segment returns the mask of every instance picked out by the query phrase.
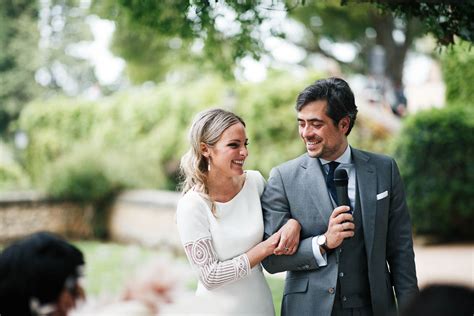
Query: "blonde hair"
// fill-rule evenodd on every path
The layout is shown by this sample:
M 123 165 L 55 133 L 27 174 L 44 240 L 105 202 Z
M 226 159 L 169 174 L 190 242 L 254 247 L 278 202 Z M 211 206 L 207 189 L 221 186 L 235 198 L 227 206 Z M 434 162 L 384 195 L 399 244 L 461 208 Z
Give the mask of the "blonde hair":
M 182 193 L 184 194 L 190 190 L 195 190 L 211 203 L 211 211 L 215 216 L 215 206 L 214 201 L 210 198 L 207 184 L 208 168 L 209 161 L 203 155 L 201 149 L 201 143 L 211 146 L 216 144 L 226 129 L 233 125 L 240 123 L 245 126 L 244 121 L 238 116 L 231 112 L 221 109 L 210 109 L 201 112 L 196 115 L 191 125 L 188 135 L 188 140 L 190 144 L 190 149 L 181 157 L 180 169 L 183 179 L 181 186 Z

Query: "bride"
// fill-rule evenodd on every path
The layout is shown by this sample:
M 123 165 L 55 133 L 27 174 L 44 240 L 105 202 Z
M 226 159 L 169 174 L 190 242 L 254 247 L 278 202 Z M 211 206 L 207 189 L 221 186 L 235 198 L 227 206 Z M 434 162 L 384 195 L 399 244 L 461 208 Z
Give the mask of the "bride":
M 181 159 L 181 170 L 185 178 L 182 184 L 183 195 L 178 204 L 177 211 L 177 221 L 180 237 L 187 256 L 199 279 L 196 295 L 219 299 L 223 296 L 230 297 L 235 301 L 234 309 L 220 313 L 267 315 L 274 315 L 272 296 L 263 274 L 260 262 L 269 255 L 290 255 L 296 252 L 299 241 L 300 225 L 294 220 L 290 220 L 277 232 L 263 242 L 263 223 L 260 199 L 266 181 L 259 172 L 250 170 L 244 171 L 243 165 L 248 155 L 246 134 L 244 121 L 234 113 L 219 109 L 210 109 L 198 114 L 192 124 L 189 133 L 190 149 Z

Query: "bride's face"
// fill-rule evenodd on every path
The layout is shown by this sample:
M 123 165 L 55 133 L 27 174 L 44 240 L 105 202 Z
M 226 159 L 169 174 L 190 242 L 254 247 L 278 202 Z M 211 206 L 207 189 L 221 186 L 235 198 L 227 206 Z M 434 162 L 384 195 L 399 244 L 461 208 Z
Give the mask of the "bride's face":
M 244 171 L 243 166 L 248 154 L 247 146 L 248 140 L 246 135 L 245 128 L 240 122 L 231 126 L 224 131 L 216 144 L 209 147 L 209 155 L 211 164 L 211 168 L 210 172 L 220 176 L 235 176 L 242 175 Z

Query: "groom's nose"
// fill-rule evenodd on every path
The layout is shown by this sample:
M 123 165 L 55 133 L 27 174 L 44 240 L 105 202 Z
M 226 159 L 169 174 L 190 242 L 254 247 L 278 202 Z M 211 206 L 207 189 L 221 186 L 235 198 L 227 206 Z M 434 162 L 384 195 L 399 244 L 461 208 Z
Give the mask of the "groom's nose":
M 308 125 L 303 128 L 302 131 L 302 136 L 306 138 L 314 135 L 314 131 L 312 127 L 312 125 L 311 127 L 309 123 Z

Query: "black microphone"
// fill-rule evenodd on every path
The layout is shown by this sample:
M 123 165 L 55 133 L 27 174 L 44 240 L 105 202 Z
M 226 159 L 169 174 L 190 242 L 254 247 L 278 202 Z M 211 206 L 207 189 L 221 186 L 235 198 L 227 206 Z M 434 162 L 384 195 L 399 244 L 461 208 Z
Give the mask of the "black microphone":
M 346 170 L 341 168 L 342 169 L 336 169 L 334 175 L 334 180 L 336 188 L 337 201 L 337 205 L 339 206 L 343 205 L 348 206 L 351 208 L 347 213 L 353 214 L 352 213 L 352 209 L 350 203 L 350 201 L 348 195 L 348 175 Z M 346 220 L 344 223 L 347 222 Z
M 336 187 L 337 203 L 338 206 L 345 205 L 350 207 L 350 201 L 348 195 L 348 175 L 346 170 L 342 168 L 340 169 L 336 169 L 334 175 L 334 182 Z

